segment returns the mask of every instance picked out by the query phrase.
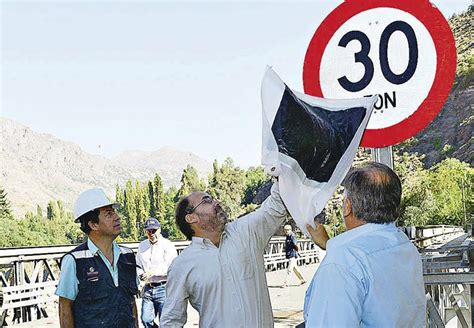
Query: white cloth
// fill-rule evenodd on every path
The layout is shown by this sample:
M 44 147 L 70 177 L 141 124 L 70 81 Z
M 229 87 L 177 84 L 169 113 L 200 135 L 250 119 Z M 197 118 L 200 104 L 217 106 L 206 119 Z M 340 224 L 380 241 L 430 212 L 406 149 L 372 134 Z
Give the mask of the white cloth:
M 302 231 L 310 238 L 306 228 L 306 224 L 314 226 L 314 219 L 324 208 L 326 204 L 350 168 L 373 109 L 377 96 L 356 99 L 332 100 L 309 96 L 289 89 L 273 70 L 268 67 L 263 80 L 261 93 L 262 103 L 262 164 L 268 174 L 279 177 L 281 196 L 290 214 Z M 325 112 L 323 116 L 327 116 L 331 112 L 337 112 L 341 116 L 352 117 L 344 112 L 358 108 L 363 108 L 363 115 L 360 124 L 349 127 L 342 127 L 329 136 L 321 136 L 321 140 L 329 140 L 327 147 L 334 147 L 341 151 L 336 145 L 342 135 L 352 135 L 347 131 L 354 131 L 354 135 L 344 152 L 340 157 L 329 180 L 321 182 L 309 179 L 307 177 L 297 160 L 279 151 L 279 146 L 271 128 L 279 111 L 286 110 L 296 117 L 296 111 L 308 113 L 314 110 L 314 113 Z M 315 132 L 325 124 L 331 126 L 332 120 L 321 122 L 315 122 Z M 320 154 L 324 153 L 324 149 L 319 149 L 319 145 L 314 145 L 313 152 Z M 289 110 L 289 102 L 294 97 L 298 99 Z M 295 126 L 294 136 L 304 133 Z M 328 157 L 319 159 L 328 166 L 334 165 L 327 163 Z M 333 163 L 336 150 L 328 160 Z M 332 149 L 328 149 L 325 154 L 330 154 Z M 304 117 L 312 119 L 310 114 Z M 316 109 L 308 109 L 311 105 Z
M 307 327 L 425 327 L 426 303 L 421 258 L 416 248 L 405 235 L 392 224 L 376 224 L 368 223 L 345 232 L 328 241 L 326 256 L 319 267 L 306 293 L 304 312 Z
M 143 241 L 139 244 L 137 255 L 137 265 L 138 267 L 137 272 L 139 276 L 144 272 L 148 276 L 144 283 L 157 282 L 165 279 L 168 269 L 172 262 L 177 256 L 177 252 L 171 241 L 163 237 L 159 237 L 156 243 L 153 244 L 147 239 Z
M 200 314 L 199 327 L 207 327 L 232 328 L 243 327 L 248 328 L 273 327 L 273 318 L 268 289 L 266 280 L 263 255 L 266 245 L 271 237 L 281 225 L 286 217 L 287 213 L 278 193 L 277 183 L 272 188 L 272 194 L 262 205 L 259 209 L 232 222 L 227 224 L 218 248 L 208 239 L 193 237 L 192 242 L 176 259 L 172 264 L 168 273 L 167 296 L 161 318 L 161 327 L 183 327 L 187 320 L 187 307 L 188 299 L 191 304 Z

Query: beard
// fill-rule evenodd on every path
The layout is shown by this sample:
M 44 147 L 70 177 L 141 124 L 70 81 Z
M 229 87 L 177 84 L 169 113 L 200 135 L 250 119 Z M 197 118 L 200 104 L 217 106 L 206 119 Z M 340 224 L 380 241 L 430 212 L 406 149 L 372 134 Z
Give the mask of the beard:
M 216 211 L 214 215 L 205 215 L 207 216 L 207 220 L 203 223 L 202 222 L 201 227 L 203 230 L 210 231 L 215 231 L 221 233 L 224 229 L 225 225 L 228 221 L 228 216 L 226 212 L 219 206 L 216 206 Z
M 228 221 L 228 216 L 226 212 L 218 205 L 216 209 L 216 216 L 217 220 L 221 222 L 224 226 Z

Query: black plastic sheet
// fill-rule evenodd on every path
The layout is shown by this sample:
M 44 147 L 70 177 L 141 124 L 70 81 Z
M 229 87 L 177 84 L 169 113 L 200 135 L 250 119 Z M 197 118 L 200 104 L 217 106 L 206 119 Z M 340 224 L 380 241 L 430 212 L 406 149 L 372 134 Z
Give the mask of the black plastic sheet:
M 272 126 L 272 131 L 280 152 L 296 160 L 308 178 L 320 182 L 328 182 L 339 161 L 347 149 L 358 129 L 366 113 L 366 107 L 355 107 L 337 111 L 330 111 L 320 107 L 313 106 L 298 98 L 290 89 L 286 87 Z

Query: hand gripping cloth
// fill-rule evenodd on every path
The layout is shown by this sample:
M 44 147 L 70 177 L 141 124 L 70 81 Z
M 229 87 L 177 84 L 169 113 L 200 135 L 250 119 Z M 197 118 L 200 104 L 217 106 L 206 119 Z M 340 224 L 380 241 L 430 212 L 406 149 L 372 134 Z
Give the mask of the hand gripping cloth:
M 279 177 L 280 194 L 290 214 L 300 229 L 309 237 L 305 224 L 310 224 L 314 227 L 314 219 L 321 211 L 347 173 L 353 161 L 376 100 L 376 96 L 357 99 L 349 99 L 337 100 L 314 97 L 291 90 L 269 66 L 263 79 L 261 92 L 262 104 L 262 162 L 266 172 L 273 176 Z

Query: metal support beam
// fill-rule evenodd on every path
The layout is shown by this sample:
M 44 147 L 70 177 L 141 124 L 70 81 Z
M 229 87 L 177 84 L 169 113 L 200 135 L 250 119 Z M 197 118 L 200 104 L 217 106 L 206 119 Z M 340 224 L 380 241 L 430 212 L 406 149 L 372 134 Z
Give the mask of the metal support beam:
M 474 243 L 470 243 L 467 252 L 470 268 L 470 273 L 474 275 Z M 474 310 L 473 312 L 474 306 L 474 282 L 470 282 L 470 292 L 471 300 L 470 304 L 471 318 L 471 327 L 474 327 Z
M 465 318 L 463 313 L 457 302 L 456 297 L 455 298 L 451 285 L 446 285 L 448 286 L 444 286 L 451 304 L 455 311 L 457 317 L 462 328 L 469 328 L 467 321 L 468 319 Z
M 427 304 L 427 308 L 429 316 L 429 318 L 432 324 L 434 323 L 435 327 L 438 328 L 442 328 L 446 327 L 440 315 L 436 306 L 433 301 L 431 296 L 430 293 L 426 293 Z
M 441 285 L 468 284 L 474 284 L 474 272 L 457 273 L 452 272 L 448 273 L 442 273 L 424 274 L 424 281 L 425 285 L 437 285 L 437 284 Z
M 371 157 L 373 161 L 384 164 L 388 166 L 392 169 L 394 168 L 393 154 L 392 147 L 393 146 L 387 146 L 389 147 L 379 148 L 371 148 Z

